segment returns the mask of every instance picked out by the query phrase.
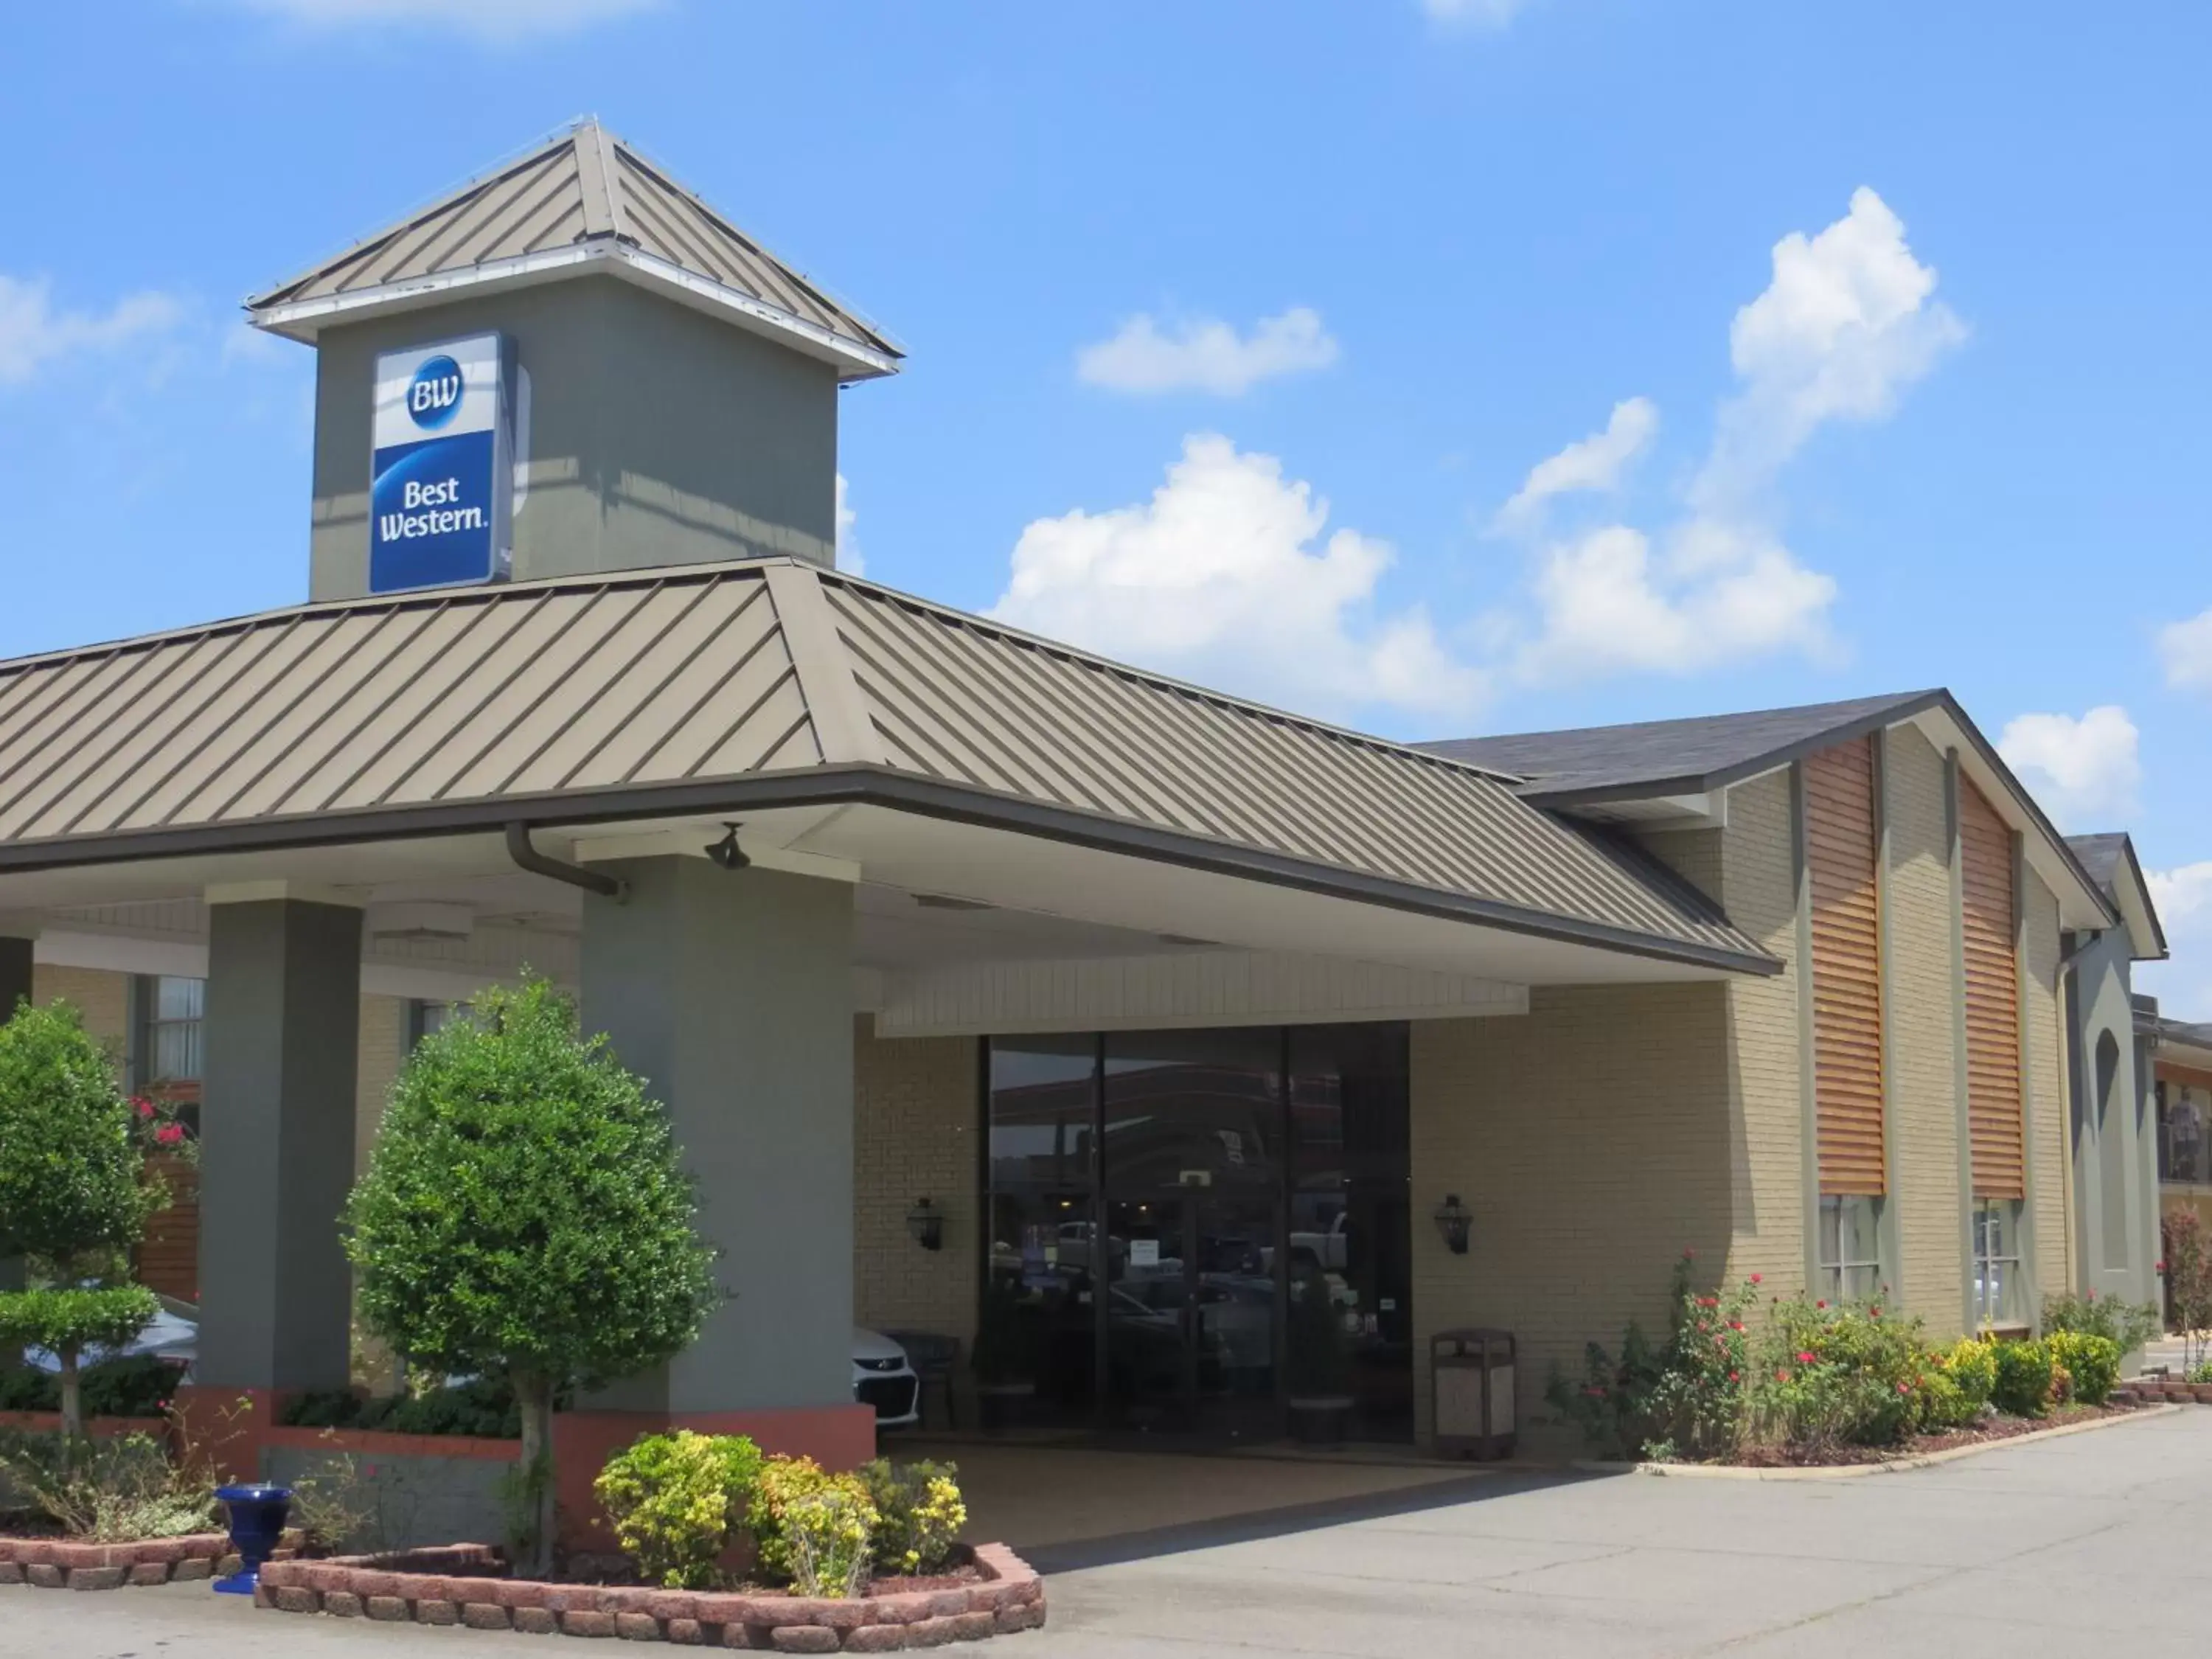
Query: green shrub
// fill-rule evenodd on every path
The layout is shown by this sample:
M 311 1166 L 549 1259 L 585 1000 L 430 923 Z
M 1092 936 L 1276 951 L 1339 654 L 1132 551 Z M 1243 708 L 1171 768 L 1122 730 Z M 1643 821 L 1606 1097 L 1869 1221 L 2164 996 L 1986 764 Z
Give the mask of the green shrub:
M 1936 1358 L 1976 1412 L 1991 1402 L 1996 1385 L 1997 1364 L 1994 1343 L 1964 1336 Z
M 159 1310 L 152 1293 L 137 1285 L 104 1284 L 125 1274 L 128 1252 L 164 1195 L 137 1143 L 134 1110 L 118 1088 L 112 1060 L 85 1030 L 77 1011 L 62 1001 L 40 1009 L 24 1000 L 0 1028 L 0 1258 L 23 1257 L 47 1288 L 0 1292 L 0 1349 L 43 1346 L 58 1358 L 63 1459 L 68 1460 L 84 1429 L 79 1358 L 85 1347 L 121 1346 L 142 1330 Z
M 1995 1376 L 1990 1399 L 2000 1412 L 2020 1417 L 2041 1416 L 2049 1405 L 2054 1381 L 2052 1357 L 2049 1348 L 2038 1340 L 2002 1340 L 1992 1344 Z
M 2045 1298 L 2042 1327 L 2047 1334 L 2070 1333 L 2100 1337 L 2113 1342 L 2123 1355 L 2141 1348 L 2163 1334 L 2163 1319 L 2158 1306 L 2152 1303 L 2135 1304 L 2114 1297 L 2100 1297 L 2094 1290 L 2081 1296 L 2069 1294 Z
M 2063 1372 L 2066 1379 L 2065 1396 L 2075 1402 L 2093 1406 L 2102 1405 L 2118 1380 L 2122 1351 L 2116 1340 L 2081 1331 L 2060 1330 L 2044 1338 L 2045 1345 L 2051 1358 L 2055 1371 Z
M 811 1458 L 775 1456 L 762 1466 L 747 1517 L 762 1571 L 798 1586 L 836 1582 L 856 1524 L 860 1527 L 858 1571 L 865 1574 L 870 1554 L 870 1539 L 878 1519 L 866 1483 L 859 1474 L 829 1474 Z M 844 1589 L 823 1589 L 802 1594 L 842 1595 Z M 830 1494 L 838 1495 L 826 1505 L 813 1501 Z
M 715 1583 L 717 1560 L 743 1523 L 753 1502 L 762 1468 L 762 1457 L 754 1442 L 742 1436 L 707 1436 L 687 1431 L 645 1435 L 609 1461 L 595 1480 L 594 1492 L 618 1540 L 648 1581 L 672 1589 L 705 1589 Z
M 161 1416 L 169 1407 L 184 1368 L 180 1364 L 149 1354 L 111 1358 L 84 1368 L 82 1379 L 83 1408 L 88 1417 L 147 1418 Z
M 502 1379 L 480 1379 L 391 1396 L 365 1397 L 351 1389 L 310 1390 L 289 1398 L 280 1410 L 279 1422 L 287 1426 L 370 1431 L 419 1435 L 513 1439 L 520 1437 L 520 1412 L 513 1390 Z
M 2212 1384 L 2212 1359 L 2209 1359 L 2197 1365 L 2187 1373 L 2187 1380 L 2193 1384 Z
M 966 1521 L 966 1510 L 957 1483 L 957 1466 L 926 1461 L 895 1465 L 889 1459 L 877 1458 L 858 1471 L 878 1516 L 872 1542 L 874 1565 L 880 1573 L 910 1576 L 936 1572 L 945 1565 Z
M 346 1206 L 347 1248 L 356 1269 L 361 1323 L 405 1359 L 440 1372 L 501 1378 L 515 1392 L 521 1445 L 512 1540 L 519 1569 L 539 1576 L 550 1568 L 556 1483 L 550 1426 L 555 1398 L 568 1388 L 599 1386 L 668 1358 L 690 1341 L 719 1296 L 708 1272 L 714 1252 L 696 1236 L 694 1184 L 682 1169 L 664 1109 L 610 1053 L 605 1038 L 580 1039 L 572 1006 L 542 978 L 513 990 L 495 988 L 416 1048 L 392 1089 L 368 1169 Z
M 1921 1394 L 1934 1367 L 1919 1320 L 1887 1314 L 1879 1302 L 1832 1304 L 1799 1298 L 1777 1304 L 1759 1345 L 1747 1399 L 1747 1434 L 1762 1443 L 1801 1448 L 1894 1444 L 1916 1426 L 1923 1414 Z

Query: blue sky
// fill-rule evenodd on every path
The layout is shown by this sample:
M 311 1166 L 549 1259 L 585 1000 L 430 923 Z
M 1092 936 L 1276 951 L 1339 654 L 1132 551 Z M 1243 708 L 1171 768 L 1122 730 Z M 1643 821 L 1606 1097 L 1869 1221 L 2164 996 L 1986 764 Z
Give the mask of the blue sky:
M 295 601 L 305 594 L 309 352 L 240 331 L 236 301 L 582 112 L 592 111 L 902 340 L 908 372 L 845 394 L 842 448 L 854 552 L 879 580 L 1265 698 L 1407 738 L 1630 720 L 1948 684 L 2072 828 L 2131 827 L 2185 948 L 2161 983 L 2180 1012 L 2212 1014 L 2212 569 L 2199 482 L 2212 343 L 2203 286 L 2212 14 L 2197 6 L 1693 3 L 1693 0 L 1368 0 L 942 5 L 678 0 L 140 0 L 118 8 L 36 8 L 13 20 L 1 129 L 16 161 L 13 232 L 0 256 L 0 653 L 40 649 Z

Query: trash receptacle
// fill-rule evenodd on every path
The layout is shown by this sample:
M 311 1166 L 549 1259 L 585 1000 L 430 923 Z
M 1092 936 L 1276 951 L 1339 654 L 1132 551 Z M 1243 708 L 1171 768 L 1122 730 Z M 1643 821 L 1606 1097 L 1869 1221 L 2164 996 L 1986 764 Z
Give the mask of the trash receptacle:
M 1434 1443 L 1437 1455 L 1490 1461 L 1511 1457 L 1516 1445 L 1516 1346 L 1513 1334 L 1501 1329 L 1467 1328 L 1437 1333 L 1431 1339 L 1431 1368 L 1435 1422 Z

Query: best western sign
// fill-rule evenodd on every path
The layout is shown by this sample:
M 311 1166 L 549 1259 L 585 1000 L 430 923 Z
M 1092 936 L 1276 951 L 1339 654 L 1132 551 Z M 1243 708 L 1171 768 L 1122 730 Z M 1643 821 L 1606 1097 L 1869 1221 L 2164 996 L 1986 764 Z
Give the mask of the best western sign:
M 489 333 L 379 356 L 375 373 L 368 586 L 374 592 L 484 582 L 507 575 L 511 550 L 509 526 L 513 487 L 511 392 L 513 375 L 502 336 Z

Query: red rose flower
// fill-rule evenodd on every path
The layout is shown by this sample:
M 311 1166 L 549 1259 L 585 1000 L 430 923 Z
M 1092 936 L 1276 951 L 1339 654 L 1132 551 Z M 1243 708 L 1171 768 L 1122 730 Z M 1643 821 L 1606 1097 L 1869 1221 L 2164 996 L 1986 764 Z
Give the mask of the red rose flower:
M 1762 1282 L 1762 1274 L 1754 1273 L 1749 1275 L 1749 1282 L 1755 1285 Z
M 137 1097 L 132 1103 L 137 1115 L 142 1120 L 151 1119 L 155 1115 L 155 1108 L 151 1101 L 143 1097 Z
M 185 1133 L 181 1125 L 174 1123 L 169 1123 L 161 1126 L 155 1132 L 155 1138 L 157 1144 L 165 1146 L 173 1146 L 182 1141 Z
M 1797 1363 L 1802 1365 L 1810 1365 L 1816 1363 L 1817 1356 L 1810 1351 L 1800 1351 L 1796 1357 Z

